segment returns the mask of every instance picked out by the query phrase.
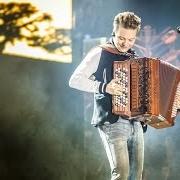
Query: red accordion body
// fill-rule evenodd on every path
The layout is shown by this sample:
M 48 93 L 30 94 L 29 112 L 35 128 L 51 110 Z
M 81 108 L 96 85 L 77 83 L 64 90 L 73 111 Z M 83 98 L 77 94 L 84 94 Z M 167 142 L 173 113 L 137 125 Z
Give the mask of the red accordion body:
M 134 118 L 139 117 L 143 121 L 153 127 L 158 128 L 162 128 L 169 127 L 174 125 L 174 120 L 176 116 L 177 108 L 180 108 L 180 70 L 176 67 L 164 61 L 158 59 L 150 58 L 141 58 L 137 59 L 131 59 L 124 61 L 115 61 L 113 73 L 114 73 L 114 78 L 118 79 L 118 84 L 120 84 L 122 88 L 122 94 L 117 96 L 116 95 L 112 97 L 112 112 L 119 115 L 124 116 L 128 118 Z

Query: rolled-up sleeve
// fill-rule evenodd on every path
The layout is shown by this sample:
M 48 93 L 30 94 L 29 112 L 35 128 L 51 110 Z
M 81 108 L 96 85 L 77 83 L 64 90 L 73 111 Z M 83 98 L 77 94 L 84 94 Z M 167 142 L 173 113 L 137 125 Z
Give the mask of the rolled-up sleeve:
M 91 92 L 93 93 L 102 91 L 105 85 L 102 82 L 96 81 L 94 76 L 93 75 L 96 71 L 98 67 L 101 55 L 102 49 L 99 47 L 95 47 L 97 48 L 92 49 L 82 61 L 79 65 L 75 70 L 72 75 L 69 81 L 69 86 L 71 87 L 82 91 Z

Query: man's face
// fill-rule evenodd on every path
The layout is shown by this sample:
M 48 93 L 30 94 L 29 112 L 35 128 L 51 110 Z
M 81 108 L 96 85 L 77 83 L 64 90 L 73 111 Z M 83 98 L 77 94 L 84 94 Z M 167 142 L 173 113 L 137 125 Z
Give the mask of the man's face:
M 135 42 L 137 33 L 137 29 L 128 29 L 121 27 L 120 27 L 116 30 L 115 34 L 114 38 L 113 36 L 114 43 L 117 49 L 121 52 L 126 52 L 131 48 L 132 48 Z

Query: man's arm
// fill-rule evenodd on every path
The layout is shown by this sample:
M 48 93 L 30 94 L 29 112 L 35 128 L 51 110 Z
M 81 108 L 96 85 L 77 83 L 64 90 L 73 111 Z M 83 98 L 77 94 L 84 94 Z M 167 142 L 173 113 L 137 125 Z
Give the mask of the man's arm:
M 122 87 L 117 83 L 118 79 L 112 79 L 112 81 L 107 84 L 96 80 L 95 81 L 95 77 L 93 75 L 96 71 L 98 67 L 101 55 L 102 50 L 100 47 L 96 47 L 87 54 L 87 55 L 76 69 L 72 75 L 69 81 L 69 86 L 76 89 L 88 92 L 97 93 L 102 93 L 100 94 L 107 93 L 113 95 L 121 95 L 122 93 Z
M 69 81 L 69 86 L 76 89 L 88 92 L 92 92 L 93 93 L 98 92 L 102 92 L 105 84 L 101 82 L 95 80 L 95 76 L 94 78 L 93 75 L 96 71 L 98 67 L 101 55 L 102 49 L 99 47 L 95 47 L 97 48 L 92 49 L 83 60 L 76 69 L 72 75 Z

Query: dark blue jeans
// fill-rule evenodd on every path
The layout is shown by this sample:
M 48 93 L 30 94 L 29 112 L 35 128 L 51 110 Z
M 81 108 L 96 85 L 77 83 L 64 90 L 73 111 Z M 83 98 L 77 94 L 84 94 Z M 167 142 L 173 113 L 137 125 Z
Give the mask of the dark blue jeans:
M 107 156 L 110 164 L 111 170 L 111 180 L 140 180 L 142 179 L 142 175 L 144 159 L 144 141 L 143 130 L 140 121 L 128 120 L 120 118 L 119 119 L 116 123 L 112 124 L 108 123 L 98 127 L 99 133 L 106 151 Z

